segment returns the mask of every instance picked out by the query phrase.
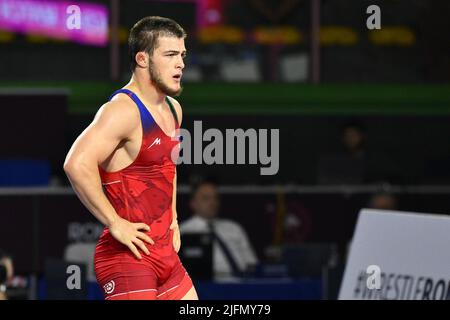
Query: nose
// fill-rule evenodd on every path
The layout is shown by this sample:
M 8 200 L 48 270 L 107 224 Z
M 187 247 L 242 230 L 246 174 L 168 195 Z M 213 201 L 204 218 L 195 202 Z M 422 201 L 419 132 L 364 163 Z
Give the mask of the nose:
M 180 56 L 178 61 L 177 64 L 177 68 L 180 68 L 182 70 L 184 69 L 185 65 L 182 57 Z

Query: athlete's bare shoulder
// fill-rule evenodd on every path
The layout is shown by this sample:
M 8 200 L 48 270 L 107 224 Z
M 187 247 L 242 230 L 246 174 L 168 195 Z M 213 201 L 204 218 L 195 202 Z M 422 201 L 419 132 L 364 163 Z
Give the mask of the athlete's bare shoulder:
M 121 137 L 128 137 L 128 134 L 132 132 L 139 124 L 140 119 L 139 112 L 134 103 L 129 97 L 123 94 L 117 94 L 112 100 L 107 102 L 100 107 L 94 119 L 94 125 L 107 129 L 116 131 Z
M 177 114 L 179 124 L 181 127 L 182 119 L 182 108 L 180 104 L 177 100 L 173 98 L 168 96 L 168 98 L 171 102 L 174 107 Z
M 101 106 L 92 122 L 80 135 L 76 140 L 73 145 L 70 152 L 73 159 L 82 159 L 82 157 L 86 157 L 100 164 L 107 160 L 121 142 L 127 141 L 131 140 L 139 126 L 140 117 L 139 112 L 135 106 L 127 100 L 127 96 L 115 98 Z
M 138 109 L 137 109 L 133 100 L 128 96 L 124 94 L 117 94 L 109 101 L 104 104 L 100 107 L 99 112 L 101 112 L 108 116 L 114 116 L 125 117 L 125 119 L 131 120 L 131 118 L 136 118 L 136 115 L 139 115 Z

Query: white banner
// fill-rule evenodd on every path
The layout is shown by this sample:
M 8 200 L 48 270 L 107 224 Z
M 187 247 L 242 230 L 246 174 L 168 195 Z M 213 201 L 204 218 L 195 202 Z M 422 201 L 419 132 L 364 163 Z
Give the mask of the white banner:
M 351 246 L 344 275 L 339 294 L 339 299 L 346 300 L 421 300 L 425 299 L 440 300 L 450 299 L 450 217 L 441 215 L 367 209 L 363 209 L 360 213 Z

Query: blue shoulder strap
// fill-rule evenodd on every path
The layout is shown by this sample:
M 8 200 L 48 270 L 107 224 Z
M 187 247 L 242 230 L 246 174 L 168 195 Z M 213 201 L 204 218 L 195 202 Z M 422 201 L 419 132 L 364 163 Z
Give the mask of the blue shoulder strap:
M 145 133 L 149 128 L 155 124 L 155 122 L 152 116 L 148 110 L 142 102 L 135 93 L 128 89 L 119 89 L 112 93 L 109 99 L 110 100 L 116 95 L 120 93 L 123 93 L 129 96 L 136 104 L 139 110 L 141 118 L 141 122 Z

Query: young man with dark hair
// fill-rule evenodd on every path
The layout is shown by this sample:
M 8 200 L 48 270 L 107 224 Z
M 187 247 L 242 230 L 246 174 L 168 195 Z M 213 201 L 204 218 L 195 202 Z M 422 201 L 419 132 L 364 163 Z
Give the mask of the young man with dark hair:
M 109 101 L 100 108 L 93 121 L 77 139 L 68 154 L 64 166 L 65 171 L 73 187 L 80 199 L 93 215 L 106 226 L 96 247 L 95 258 L 95 269 L 97 280 L 104 290 L 106 299 L 197 299 L 197 295 L 190 278 L 181 263 L 177 253 L 180 247 L 180 239 L 176 208 L 176 166 L 173 157 L 179 150 L 178 130 L 182 119 L 182 110 L 180 104 L 170 96 L 178 96 L 182 90 L 181 79 L 186 51 L 184 41 L 186 34 L 182 27 L 173 20 L 160 17 L 146 17 L 135 24 L 130 32 L 129 41 L 132 76 L 130 82 L 121 89 L 113 93 Z

